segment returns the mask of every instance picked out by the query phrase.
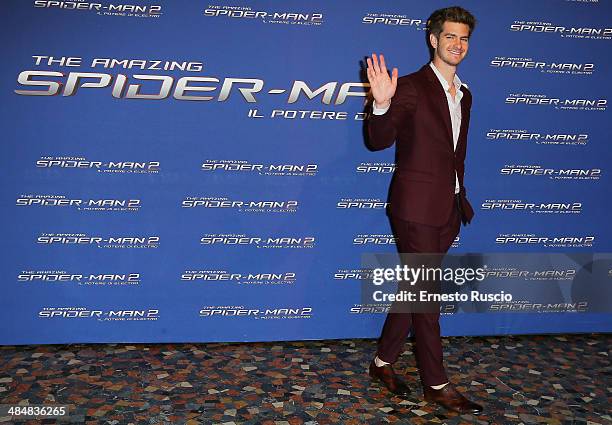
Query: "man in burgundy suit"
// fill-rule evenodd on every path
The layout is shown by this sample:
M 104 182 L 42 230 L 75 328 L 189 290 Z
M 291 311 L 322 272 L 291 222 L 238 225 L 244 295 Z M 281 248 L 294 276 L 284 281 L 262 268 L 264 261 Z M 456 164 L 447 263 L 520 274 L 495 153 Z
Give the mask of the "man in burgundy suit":
M 396 167 L 389 193 L 389 217 L 400 253 L 422 253 L 445 254 L 460 230 L 460 223 L 468 224 L 474 213 L 467 199 L 463 181 L 472 95 L 456 74 L 456 68 L 466 56 L 470 37 L 475 25 L 475 18 L 467 11 L 459 6 L 436 10 L 427 21 L 428 39 L 433 60 L 415 73 L 398 78 L 398 69 L 394 68 L 390 77 L 383 55 L 372 54 L 367 60 L 367 73 L 374 99 L 373 112 L 368 122 L 369 145 L 374 149 L 383 149 L 396 144 Z M 379 342 L 378 351 L 369 368 L 370 376 L 381 381 L 391 392 L 401 395 L 408 394 L 408 387 L 394 372 L 392 366 L 402 351 L 408 333 L 412 329 L 416 339 L 416 358 L 425 399 L 460 413 L 481 413 L 482 407 L 468 400 L 450 384 L 443 365 L 443 354 L 440 335 L 439 306 L 432 313 L 396 312 L 393 308 L 387 316 Z

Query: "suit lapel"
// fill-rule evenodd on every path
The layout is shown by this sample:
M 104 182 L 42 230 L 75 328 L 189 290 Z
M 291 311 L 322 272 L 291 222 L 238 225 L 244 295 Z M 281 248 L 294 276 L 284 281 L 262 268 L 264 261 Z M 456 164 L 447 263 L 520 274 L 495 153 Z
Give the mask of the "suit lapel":
M 466 94 L 462 85 L 461 90 L 463 93 L 463 97 L 461 101 L 461 124 L 460 129 L 457 146 L 458 151 L 460 147 L 460 144 L 464 144 L 467 139 L 467 127 L 469 123 L 469 114 L 470 112 L 468 108 L 468 103 L 466 98 Z
M 423 68 L 433 93 L 432 99 L 438 111 L 446 129 L 447 135 L 447 140 L 451 149 L 454 150 L 454 147 L 452 131 L 452 126 L 448 102 L 443 87 L 428 63 Z M 462 114 L 463 112 L 463 101 L 462 103 Z

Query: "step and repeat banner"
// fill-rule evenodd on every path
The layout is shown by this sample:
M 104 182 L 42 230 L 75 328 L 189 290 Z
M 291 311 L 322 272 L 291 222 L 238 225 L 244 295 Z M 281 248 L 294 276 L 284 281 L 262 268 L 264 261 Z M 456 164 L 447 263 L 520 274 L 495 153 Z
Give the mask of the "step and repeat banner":
M 89 342 L 242 341 L 377 337 L 389 304 L 361 302 L 360 280 L 372 271 L 361 262 L 364 253 L 394 253 L 395 245 L 385 213 L 388 185 L 394 169 L 394 149 L 372 152 L 367 148 L 364 127 L 368 114 L 364 59 L 373 52 L 382 53 L 404 76 L 429 62 L 424 23 L 433 10 L 450 5 L 440 1 L 301 1 L 97 0 L 87 1 L 5 0 L 2 5 L 2 59 L 0 79 L 3 236 L 0 344 Z M 473 93 L 465 188 L 477 214 L 453 244 L 452 253 L 580 254 L 580 261 L 566 261 L 561 270 L 535 263 L 524 269 L 499 265 L 495 271 L 513 293 L 513 302 L 496 301 L 483 310 L 456 308 L 441 318 L 445 335 L 611 331 L 611 269 L 582 287 L 572 280 L 585 266 L 584 255 L 612 251 L 610 223 L 610 86 L 612 31 L 610 2 L 593 0 L 468 0 L 461 2 L 478 20 L 468 56 L 457 72 Z M 542 300 L 541 285 L 552 282 L 561 289 Z

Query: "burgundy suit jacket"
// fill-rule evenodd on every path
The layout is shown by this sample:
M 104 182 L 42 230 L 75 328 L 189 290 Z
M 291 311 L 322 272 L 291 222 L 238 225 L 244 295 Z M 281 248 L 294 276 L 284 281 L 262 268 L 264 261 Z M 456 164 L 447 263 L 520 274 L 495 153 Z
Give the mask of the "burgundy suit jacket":
M 470 221 L 475 213 L 466 197 L 466 192 L 463 185 L 467 138 L 472 100 L 471 93 L 464 85 L 461 89 L 464 95 L 461 101 L 462 120 L 456 150 L 454 150 L 451 119 L 444 89 L 428 63 L 417 72 L 399 78 L 396 92 L 392 99 L 390 109 L 383 115 L 371 115 L 367 122 L 370 147 L 375 150 L 387 148 L 396 143 L 396 166 L 389 192 L 389 214 L 399 219 L 432 226 L 441 226 L 447 223 L 453 210 L 456 170 L 460 188 L 460 200 L 465 220 Z

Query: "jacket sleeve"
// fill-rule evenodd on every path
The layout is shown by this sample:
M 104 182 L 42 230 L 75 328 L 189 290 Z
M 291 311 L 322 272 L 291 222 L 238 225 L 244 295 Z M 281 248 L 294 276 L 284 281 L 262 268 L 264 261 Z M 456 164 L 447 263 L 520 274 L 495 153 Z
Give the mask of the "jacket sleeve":
M 413 115 L 417 105 L 417 92 L 410 80 L 405 78 L 399 78 L 398 85 L 395 94 L 391 100 L 391 105 L 385 114 L 379 115 L 370 114 L 367 125 L 369 138 L 368 145 L 374 150 L 381 150 L 392 146 L 396 139 L 398 134 L 402 127 L 409 124 L 411 115 Z
M 473 218 L 475 214 L 473 208 L 467 198 L 467 195 L 465 187 L 463 183 L 464 177 L 465 168 L 462 163 L 462 173 L 460 195 L 461 193 L 460 200 L 462 204 L 462 210 L 464 215 L 463 220 L 463 224 L 470 223 Z M 464 98 L 466 101 L 466 107 L 469 114 L 471 112 L 472 100 L 472 95 L 470 91 L 466 88 L 466 94 Z M 466 152 L 467 150 L 467 142 L 468 136 L 466 133 Z M 469 121 L 468 126 L 469 128 Z

